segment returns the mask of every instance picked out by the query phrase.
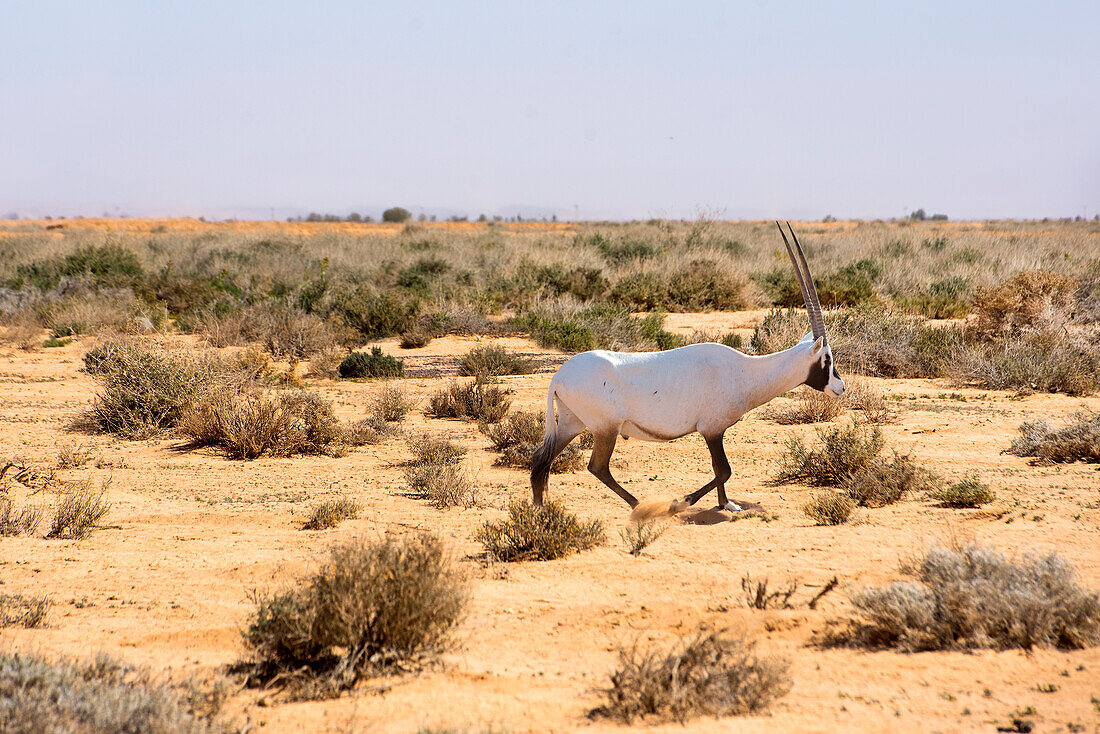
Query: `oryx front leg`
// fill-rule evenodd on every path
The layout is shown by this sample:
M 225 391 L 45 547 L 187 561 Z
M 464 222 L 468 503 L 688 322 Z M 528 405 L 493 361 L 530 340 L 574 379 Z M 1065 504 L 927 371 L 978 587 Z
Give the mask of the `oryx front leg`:
M 695 492 L 686 496 L 685 500 L 689 505 L 693 505 L 716 487 L 718 491 L 719 509 L 730 509 L 736 511 L 741 510 L 739 506 L 728 502 L 725 492 L 724 485 L 732 475 L 731 468 L 724 452 L 723 439 L 724 434 L 719 434 L 704 438 L 710 452 L 712 461 L 712 467 L 715 475 L 714 479 Z
M 618 434 L 618 430 L 611 432 L 594 433 L 594 444 L 588 468 L 590 472 L 625 501 L 632 508 L 638 505 L 638 500 L 630 493 L 617 483 L 610 471 L 609 462 L 615 447 Z

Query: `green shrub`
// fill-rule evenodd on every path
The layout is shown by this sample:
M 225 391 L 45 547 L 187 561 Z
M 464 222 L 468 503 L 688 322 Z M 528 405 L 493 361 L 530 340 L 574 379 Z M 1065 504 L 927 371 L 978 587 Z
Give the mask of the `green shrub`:
M 309 518 L 303 523 L 302 530 L 323 530 L 335 527 L 342 521 L 357 518 L 362 510 L 359 503 L 348 497 L 340 497 L 340 498 L 325 500 L 314 509 Z
M 106 496 L 106 482 L 98 489 L 93 489 L 89 483 L 84 483 L 67 488 L 62 494 L 59 505 L 46 538 L 84 539 L 88 537 L 112 506 Z
M 1066 425 L 1053 429 L 1045 420 L 1028 421 L 1020 425 L 1018 438 L 1014 439 L 1009 450 L 1012 454 L 1022 457 L 1035 457 L 1036 463 L 1045 464 L 1075 462 L 1100 463 L 1100 414 L 1080 412 L 1074 414 Z
M 619 667 L 611 674 L 609 687 L 601 691 L 606 703 L 593 713 L 631 724 L 639 718 L 649 722 L 676 721 L 682 723 L 693 717 L 742 715 L 761 711 L 790 690 L 789 663 L 783 660 L 757 656 L 754 644 L 743 638 L 732 637 L 723 632 L 709 632 L 681 641 L 669 651 L 641 650 L 636 647 L 620 650 Z
M 372 347 L 370 354 L 359 352 L 351 352 L 340 364 L 338 370 L 341 377 L 348 378 L 392 378 L 404 376 L 404 361 L 384 354 L 380 347 Z
M 410 330 L 414 327 L 419 308 L 417 299 L 405 299 L 394 294 L 386 293 L 375 295 L 359 290 L 349 292 L 343 292 L 335 295 L 333 309 L 346 325 L 359 333 L 366 339 L 377 339 L 399 334 Z
M 45 732 L 72 732 L 82 734 L 131 734 L 135 732 L 154 732 L 158 734 L 212 734 L 231 731 L 203 711 L 197 701 L 187 699 L 166 684 L 155 681 L 149 673 L 113 660 L 101 654 L 90 663 L 54 662 L 17 652 L 0 652 L 0 720 L 5 734 L 41 734 Z
M 971 311 L 971 289 L 969 281 L 966 277 L 955 276 L 931 282 L 926 290 L 912 295 L 897 299 L 896 304 L 909 311 L 934 319 L 951 319 L 964 317 Z
M 409 331 L 403 332 L 400 336 L 399 346 L 403 349 L 410 349 L 421 348 L 428 345 L 432 340 L 433 336 L 423 331 L 414 329 Z
M 512 500 L 509 505 L 509 519 L 497 522 L 486 522 L 477 532 L 475 538 L 485 546 L 487 552 L 498 560 L 506 562 L 533 560 L 555 560 L 571 553 L 585 550 L 601 544 L 606 540 L 602 524 L 598 519 L 583 523 L 572 513 L 568 512 L 558 503 L 551 501 L 535 507 L 529 500 Z
M 459 375 L 466 376 L 473 376 L 483 380 L 506 375 L 518 375 L 529 374 L 534 371 L 534 362 L 528 358 L 510 353 L 502 346 L 495 344 L 485 346 L 475 347 L 464 355 L 459 365 Z
M 995 495 L 989 486 L 975 477 L 968 477 L 961 481 L 931 492 L 930 497 L 946 507 L 959 508 L 975 508 L 991 502 L 995 499 Z
M 848 520 L 855 506 L 855 502 L 845 494 L 830 492 L 813 493 L 810 498 L 803 506 L 803 512 L 819 525 L 832 526 L 842 524 Z
M 410 211 L 402 207 L 392 207 L 383 211 L 382 218 L 382 222 L 389 223 L 401 223 L 406 222 L 411 219 L 412 215 Z
M 581 306 L 563 301 L 542 303 L 520 314 L 512 322 L 517 328 L 529 332 L 540 346 L 560 349 L 566 352 L 579 352 L 598 348 L 625 351 L 651 351 L 667 347 L 676 337 L 663 330 L 664 315 L 660 313 L 651 313 L 643 318 L 634 318 L 628 309 L 608 304 Z
M 464 613 L 468 596 L 465 580 L 451 562 L 440 541 L 432 535 L 422 534 L 374 541 L 358 539 L 332 547 L 328 562 L 310 577 L 277 593 L 255 595 L 256 606 L 243 637 L 250 654 L 251 677 L 255 682 L 289 685 L 293 697 L 321 698 L 337 695 L 367 675 L 402 670 L 433 658 L 449 646 L 451 632 Z
M 26 283 L 42 290 L 47 290 L 57 287 L 62 277 L 87 277 L 100 286 L 121 286 L 129 284 L 144 274 L 137 256 L 127 248 L 116 244 L 108 244 L 101 246 L 80 247 L 63 259 L 32 263 L 16 267 L 16 274 L 19 285 Z
M 454 381 L 446 387 L 439 390 L 430 397 L 427 415 L 437 418 L 456 418 L 464 420 L 492 423 L 498 422 L 503 419 L 511 404 L 510 390 L 475 379 L 474 381 L 464 384 Z
M 708 310 L 741 310 L 752 305 L 755 300 L 748 281 L 737 272 L 718 263 L 704 260 L 694 260 L 666 274 L 649 271 L 644 271 L 625 276 L 616 283 L 610 294 L 610 299 L 633 310 L 648 311 L 658 309 L 686 312 Z
M 852 636 L 865 645 L 895 647 L 912 651 L 966 648 L 1031 648 L 1037 645 L 1050 645 L 1062 648 L 1082 648 L 1100 643 L 1100 595 L 1079 588 L 1071 565 L 1056 553 L 1025 556 L 1017 561 L 1009 560 L 993 549 L 972 545 L 956 550 L 934 547 L 902 570 L 915 576 L 916 581 L 900 581 L 880 587 L 863 589 L 851 598 L 861 618 L 853 627 Z

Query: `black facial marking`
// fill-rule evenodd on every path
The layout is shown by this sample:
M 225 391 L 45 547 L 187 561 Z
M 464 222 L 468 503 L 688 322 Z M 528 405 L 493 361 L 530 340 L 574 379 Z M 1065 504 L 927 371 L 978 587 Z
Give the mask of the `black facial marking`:
M 830 376 L 830 371 L 832 367 L 831 354 L 827 353 L 822 361 L 813 363 L 804 384 L 823 392 L 829 382 Z M 831 373 L 836 374 L 835 368 L 833 368 Z

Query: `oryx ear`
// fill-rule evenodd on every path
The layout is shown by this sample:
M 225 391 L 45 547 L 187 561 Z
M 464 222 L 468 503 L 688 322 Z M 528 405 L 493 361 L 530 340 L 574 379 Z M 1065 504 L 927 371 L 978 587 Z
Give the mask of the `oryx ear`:
M 814 341 L 811 351 L 811 356 L 815 359 L 819 358 L 824 347 L 824 337 L 820 337 Z

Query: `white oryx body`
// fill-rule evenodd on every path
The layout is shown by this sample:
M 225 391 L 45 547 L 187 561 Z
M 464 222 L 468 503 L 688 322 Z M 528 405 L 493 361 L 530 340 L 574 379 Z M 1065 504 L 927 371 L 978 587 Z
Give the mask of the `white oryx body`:
M 798 257 L 783 235 L 810 317 L 812 331 L 790 349 L 763 356 L 750 356 L 718 343 L 699 343 L 661 352 L 627 353 L 598 350 L 581 353 L 568 360 L 553 377 L 549 386 L 544 440 L 532 459 L 531 481 L 534 503 L 541 504 L 554 458 L 587 427 L 595 437 L 589 470 L 633 508 L 639 502 L 611 476 L 609 462 L 618 436 L 651 441 L 668 441 L 699 431 L 709 447 L 716 478 L 683 499 L 691 505 L 717 487 L 719 507 L 740 510 L 726 499 L 724 484 L 732 474 L 722 443 L 724 432 L 750 410 L 804 383 L 839 398 L 846 387 L 832 363 L 832 353 L 826 338 L 820 304 L 801 248 L 791 229 Z
M 793 349 L 765 356 L 749 356 L 719 343 L 699 343 L 661 352 L 627 353 L 598 350 L 578 354 L 566 362 L 552 378 L 548 393 L 547 434 L 557 431 L 557 422 L 552 420 L 555 405 L 578 418 L 594 433 L 612 431 L 626 438 L 665 442 L 695 432 L 710 435 L 726 430 L 750 410 L 807 381 L 813 341 L 802 341 Z

